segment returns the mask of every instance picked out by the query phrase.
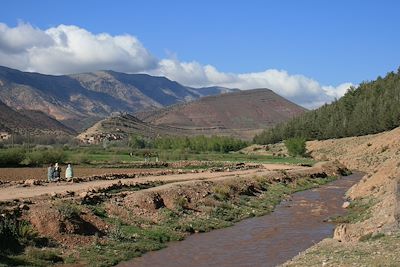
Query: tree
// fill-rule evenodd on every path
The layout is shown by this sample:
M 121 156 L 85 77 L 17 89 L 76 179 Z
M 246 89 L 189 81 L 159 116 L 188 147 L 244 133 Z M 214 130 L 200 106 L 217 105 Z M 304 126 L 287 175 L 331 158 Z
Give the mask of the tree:
M 306 154 L 306 140 L 303 138 L 291 138 L 284 141 L 284 143 L 288 151 L 289 155 L 294 156 L 305 156 Z

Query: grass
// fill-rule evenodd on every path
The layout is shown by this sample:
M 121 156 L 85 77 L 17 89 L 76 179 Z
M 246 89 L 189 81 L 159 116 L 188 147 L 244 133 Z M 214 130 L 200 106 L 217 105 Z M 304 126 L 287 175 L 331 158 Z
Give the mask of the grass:
M 357 199 L 351 202 L 350 206 L 347 209 L 347 211 L 345 215 L 339 216 L 332 218 L 332 221 L 336 223 L 354 223 L 363 221 L 367 219 L 371 216 L 371 208 L 376 204 L 376 200 L 373 199 L 368 197 L 368 198 Z
M 71 162 L 75 165 L 88 166 L 86 165 L 96 166 L 118 164 L 125 164 L 144 161 L 143 154 L 145 150 L 134 150 L 132 157 L 128 154 L 132 153 L 132 149 L 111 147 L 106 149 L 94 146 L 87 147 L 79 147 L 64 149 L 57 147 L 46 149 L 31 149 L 29 152 L 18 148 L 14 149 L 8 148 L 4 148 L 0 149 L 0 158 L 4 158 L 0 163 L 4 167 L 27 166 L 39 166 L 51 162 Z M 200 152 L 173 150 L 154 150 L 153 148 L 152 152 L 157 153 L 160 161 L 173 162 L 183 160 L 213 161 L 217 164 L 221 162 L 244 162 L 267 163 L 303 164 L 312 165 L 315 163 L 311 158 L 295 157 L 282 157 L 267 155 L 248 155 L 237 152 L 228 153 L 214 152 Z M 150 161 L 155 161 L 155 157 L 151 157 Z
M 297 157 L 280 157 L 265 155 L 248 155 L 237 153 L 204 153 L 196 154 L 186 154 L 185 158 L 179 157 L 172 157 L 166 158 L 160 157 L 159 160 L 164 161 L 171 162 L 183 160 L 213 161 L 226 162 L 244 162 L 265 163 L 288 164 L 307 164 L 312 165 L 316 162 L 311 158 Z M 92 165 L 95 165 L 107 163 L 126 163 L 139 161 L 143 161 L 143 158 L 136 157 L 132 158 L 127 155 L 118 155 L 107 153 L 103 154 L 88 154 L 87 156 Z
M 399 266 L 400 258 L 400 233 L 393 233 L 389 235 L 378 234 L 374 235 L 366 235 L 361 242 L 353 243 L 346 243 L 336 242 L 332 240 L 328 240 L 312 248 L 298 258 L 291 262 L 286 266 L 323 266 L 321 265 L 331 266 Z
M 104 218 L 107 222 L 115 226 L 111 229 L 105 242 L 100 243 L 96 242 L 89 246 L 80 248 L 80 261 L 90 266 L 110 266 L 139 256 L 148 251 L 164 248 L 168 242 L 181 240 L 191 233 L 200 232 L 205 232 L 230 226 L 243 219 L 270 213 L 283 198 L 294 192 L 315 187 L 333 180 L 336 177 L 318 178 L 313 179 L 309 178 L 300 179 L 297 183 L 286 184 L 280 183 L 273 183 L 267 177 L 258 179 L 259 194 L 251 195 L 242 190 L 228 186 L 215 185 L 208 197 L 210 202 L 204 202 L 200 208 L 203 212 L 199 213 L 189 207 L 188 200 L 178 196 L 174 203 L 175 209 L 162 208 L 158 210 L 160 219 L 155 222 L 149 221 L 136 215 L 128 225 L 117 218 Z

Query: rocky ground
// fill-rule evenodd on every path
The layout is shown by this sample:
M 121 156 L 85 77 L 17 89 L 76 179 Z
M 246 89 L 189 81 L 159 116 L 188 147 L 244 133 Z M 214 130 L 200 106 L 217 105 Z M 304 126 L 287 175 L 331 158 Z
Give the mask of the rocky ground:
M 380 134 L 331 140 L 308 142 L 307 147 L 313 157 L 320 160 L 337 160 L 349 168 L 367 172 L 361 181 L 350 189 L 347 193 L 349 200 L 349 215 L 345 218 L 337 218 L 338 222 L 342 222 L 336 228 L 333 239 L 326 240 L 306 251 L 284 266 L 398 266 L 400 260 L 398 256 L 399 246 L 399 219 L 400 215 L 398 186 L 400 179 L 400 127 Z

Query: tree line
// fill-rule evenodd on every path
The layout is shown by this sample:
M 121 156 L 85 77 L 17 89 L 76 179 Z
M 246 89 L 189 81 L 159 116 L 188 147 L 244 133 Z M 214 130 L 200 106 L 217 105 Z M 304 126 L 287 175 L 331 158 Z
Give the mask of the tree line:
M 200 136 L 189 137 L 185 136 L 170 136 L 160 137 L 153 139 L 146 138 L 142 136 L 138 135 L 131 135 L 129 142 L 130 147 L 137 149 L 150 148 L 165 150 L 180 150 L 184 149 L 189 150 L 195 152 L 219 152 L 226 153 L 232 151 L 237 151 L 247 146 L 248 144 L 247 142 L 242 140 L 230 137 L 222 136 L 210 136 L 212 137 Z
M 316 139 L 320 140 L 322 139 L 339 138 L 353 136 L 358 136 L 377 133 L 393 129 L 394 128 L 400 126 L 400 67 L 397 72 L 389 72 L 384 78 L 378 77 L 375 81 L 363 82 L 356 88 L 352 86 L 343 97 L 335 101 L 330 104 L 326 104 L 316 110 L 310 111 L 285 123 L 282 123 L 270 129 L 266 129 L 260 134 L 255 136 L 253 142 L 260 144 L 276 143 L 289 138 L 298 137 L 304 138 L 308 140 Z

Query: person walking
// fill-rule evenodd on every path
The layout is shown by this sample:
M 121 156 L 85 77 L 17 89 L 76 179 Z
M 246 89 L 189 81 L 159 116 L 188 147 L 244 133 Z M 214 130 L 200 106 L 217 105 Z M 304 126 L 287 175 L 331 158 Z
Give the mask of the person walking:
M 54 171 L 55 169 L 53 164 L 50 164 L 49 168 L 48 166 L 47 178 L 49 182 L 52 182 L 54 178 Z
M 72 164 L 68 164 L 66 169 L 65 176 L 65 177 L 67 181 L 71 181 L 73 177 L 73 169 L 71 165 Z

